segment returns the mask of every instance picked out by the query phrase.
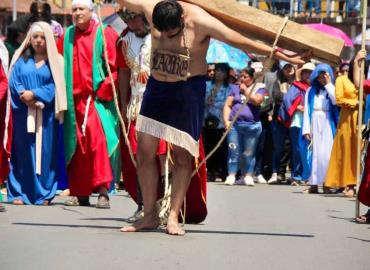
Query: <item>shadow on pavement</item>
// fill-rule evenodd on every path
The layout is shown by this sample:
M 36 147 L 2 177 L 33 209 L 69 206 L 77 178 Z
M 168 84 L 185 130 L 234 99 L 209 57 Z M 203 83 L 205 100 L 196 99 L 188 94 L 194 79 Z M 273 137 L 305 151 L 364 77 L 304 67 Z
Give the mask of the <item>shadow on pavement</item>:
M 327 216 L 334 219 L 340 219 L 349 221 L 353 222 L 353 218 L 348 218 L 340 217 L 329 215 Z
M 15 223 L 11 223 L 15 225 L 32 226 L 51 227 L 58 227 L 77 228 L 87 228 L 106 229 L 117 229 L 117 230 L 121 228 L 121 226 L 106 226 L 96 225 L 92 225 L 80 224 L 82 225 L 74 224 L 58 224 L 40 223 L 27 223 L 17 222 Z
M 82 218 L 84 219 L 79 219 L 82 220 L 98 221 L 100 220 L 107 221 L 113 221 L 126 222 L 129 220 L 126 218 Z
M 189 233 L 208 234 L 217 234 L 236 235 L 253 235 L 268 236 L 287 237 L 297 237 L 310 238 L 315 237 L 314 235 L 296 234 L 276 233 L 253 232 L 247 232 L 233 231 L 229 231 L 209 230 L 198 230 L 186 229 L 186 232 Z
M 253 232 L 228 231 L 212 230 L 198 230 L 186 229 L 187 233 L 202 234 L 214 234 L 237 235 L 256 235 L 265 236 L 288 237 L 311 238 L 315 237 L 314 235 L 300 234 L 273 233 Z M 92 225 L 80 224 L 82 225 L 72 224 L 61 224 L 39 223 L 28 223 L 16 222 L 18 223 L 11 223 L 15 225 L 30 226 L 35 226 L 56 227 L 79 228 L 83 228 L 106 229 L 110 229 L 117 230 L 121 228 L 121 226 L 110 226 Z M 164 232 L 160 229 L 155 230 L 150 230 L 150 232 Z M 146 230 L 142 232 L 147 232 Z
M 346 238 L 357 240 L 364 242 L 366 242 L 370 243 L 370 240 L 363 239 L 354 237 L 348 237 Z

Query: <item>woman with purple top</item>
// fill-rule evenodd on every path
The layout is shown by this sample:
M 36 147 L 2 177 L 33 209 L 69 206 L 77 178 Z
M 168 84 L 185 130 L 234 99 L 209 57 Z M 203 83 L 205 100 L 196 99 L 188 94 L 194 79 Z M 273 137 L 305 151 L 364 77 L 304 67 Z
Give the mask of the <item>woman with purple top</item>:
M 262 129 L 259 113 L 260 111 L 260 106 L 264 100 L 264 96 L 267 94 L 262 83 L 255 83 L 254 76 L 255 70 L 249 67 L 241 71 L 240 87 L 232 90 L 226 100 L 223 112 L 225 127 L 228 128 L 241 107 L 243 106 L 243 102 L 249 97 L 248 103 L 238 116 L 236 121 L 228 134 L 228 176 L 225 182 L 226 185 L 238 184 L 252 186 L 254 185 L 253 175 L 255 164 L 255 152 Z M 241 176 L 240 180 L 235 181 L 236 175 L 240 168 Z

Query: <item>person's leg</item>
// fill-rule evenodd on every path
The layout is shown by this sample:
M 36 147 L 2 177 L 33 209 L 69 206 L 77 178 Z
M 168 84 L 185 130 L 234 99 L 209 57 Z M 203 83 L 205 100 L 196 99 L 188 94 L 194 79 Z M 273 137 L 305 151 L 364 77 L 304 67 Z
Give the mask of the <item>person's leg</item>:
M 157 228 L 159 224 L 158 214 L 156 207 L 157 196 L 158 176 L 158 170 L 156 156 L 159 139 L 144 133 L 138 132 L 137 166 L 137 169 L 140 186 L 142 193 L 144 205 L 144 217 L 136 222 L 131 226 L 122 228 L 121 231 L 126 232 L 133 232 L 145 229 L 150 229 Z
M 267 130 L 267 125 L 263 125 L 262 128 L 262 130 L 259 138 L 255 156 L 256 161 L 255 168 L 255 175 L 257 176 L 262 175 L 263 170 L 263 166 L 264 152 Z
M 225 153 L 226 153 L 222 147 L 222 143 L 219 148 L 215 151 L 213 155 L 213 159 L 214 165 L 213 170 L 215 173 L 215 180 L 220 179 L 224 180 L 224 176 L 225 172 L 223 170 L 225 158 Z M 214 129 L 213 138 L 214 141 L 213 148 L 217 145 L 223 134 L 224 130 L 225 129 Z
M 239 161 L 239 143 L 238 134 L 236 129 L 235 126 L 231 128 L 227 138 L 228 144 L 228 157 L 227 162 L 228 172 L 228 176 L 225 182 L 226 185 L 233 185 L 235 182 L 235 178 L 238 171 Z
M 244 180 L 247 185 L 254 185 L 253 179 L 252 176 L 254 171 L 255 163 L 255 154 L 258 141 L 262 130 L 261 124 L 262 123 L 258 122 L 257 123 L 249 124 L 248 125 L 244 127 L 243 138 L 244 142 L 243 143 L 243 150 L 242 155 L 244 159 L 245 163 L 245 176 Z
M 278 182 L 277 181 L 277 173 L 279 172 L 281 161 L 281 159 L 284 149 L 285 134 L 281 127 L 281 124 L 279 123 L 275 120 L 272 124 L 272 131 L 273 147 L 272 168 L 272 176 L 270 180 L 268 182 L 269 184 Z
M 181 228 L 178 222 L 179 218 L 179 214 L 184 201 L 185 196 L 191 180 L 192 166 L 192 160 L 193 158 L 189 152 L 183 148 L 174 146 L 173 151 L 173 161 L 174 161 L 172 177 L 171 200 L 171 207 L 167 223 L 167 227 L 166 230 L 168 234 L 173 235 L 184 235 L 185 233 L 184 229 Z
M 291 175 L 292 181 L 301 181 L 302 179 L 302 175 L 301 177 L 302 171 L 302 163 L 300 157 L 299 141 L 299 137 L 301 132 L 301 129 L 297 127 L 291 127 L 289 130 L 291 141 L 291 155 L 292 163 L 291 161 L 292 166 L 291 171 Z
M 292 167 L 291 164 L 291 141 L 289 133 L 289 128 L 285 127 L 286 126 L 281 125 L 281 133 L 284 134 L 283 149 L 282 155 L 280 161 L 280 166 L 278 170 L 278 177 L 281 181 L 285 181 L 285 177 L 287 169 Z

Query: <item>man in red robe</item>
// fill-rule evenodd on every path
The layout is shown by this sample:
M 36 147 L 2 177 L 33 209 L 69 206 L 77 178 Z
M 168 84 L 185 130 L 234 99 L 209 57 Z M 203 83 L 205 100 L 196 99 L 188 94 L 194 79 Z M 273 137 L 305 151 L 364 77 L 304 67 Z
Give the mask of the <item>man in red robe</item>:
M 98 23 L 92 19 L 92 13 L 93 5 L 91 0 L 73 0 L 72 5 L 72 17 L 75 24 L 67 29 L 65 35 L 58 40 L 58 49 L 64 55 L 65 63 L 65 73 L 67 89 L 68 112 L 65 118 L 64 126 L 66 159 L 70 193 L 73 198 L 64 203 L 69 206 L 89 205 L 89 197 L 93 191 L 99 193 L 97 208 L 110 208 L 108 193 L 108 189 L 113 179 L 119 176 L 119 133 L 117 113 L 114 107 L 112 87 L 106 68 L 104 56 L 102 31 Z M 117 69 L 115 63 L 116 55 L 115 44 L 118 37 L 112 28 L 106 26 L 104 30 L 110 68 L 115 82 L 117 78 Z

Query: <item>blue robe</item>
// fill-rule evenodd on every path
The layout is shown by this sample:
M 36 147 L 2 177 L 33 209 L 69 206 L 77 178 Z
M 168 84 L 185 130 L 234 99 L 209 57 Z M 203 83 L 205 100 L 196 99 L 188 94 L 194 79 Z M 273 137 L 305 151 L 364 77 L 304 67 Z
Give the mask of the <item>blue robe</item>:
M 46 201 L 51 201 L 54 197 L 57 189 L 58 171 L 58 148 L 57 139 L 58 123 L 56 119 L 54 110 L 55 86 L 48 62 L 36 69 L 34 58 L 30 57 L 26 62 L 21 56 L 14 66 L 10 76 L 9 85 L 11 93 L 11 101 L 13 117 L 13 139 L 11 157 L 11 170 L 8 181 L 8 201 L 11 202 L 15 199 L 20 199 L 26 204 L 34 204 L 39 205 Z M 34 94 L 36 100 L 44 103 L 43 116 L 41 175 L 36 175 L 36 133 L 27 133 L 27 120 L 28 108 L 20 99 L 20 92 L 25 90 L 31 90 Z

